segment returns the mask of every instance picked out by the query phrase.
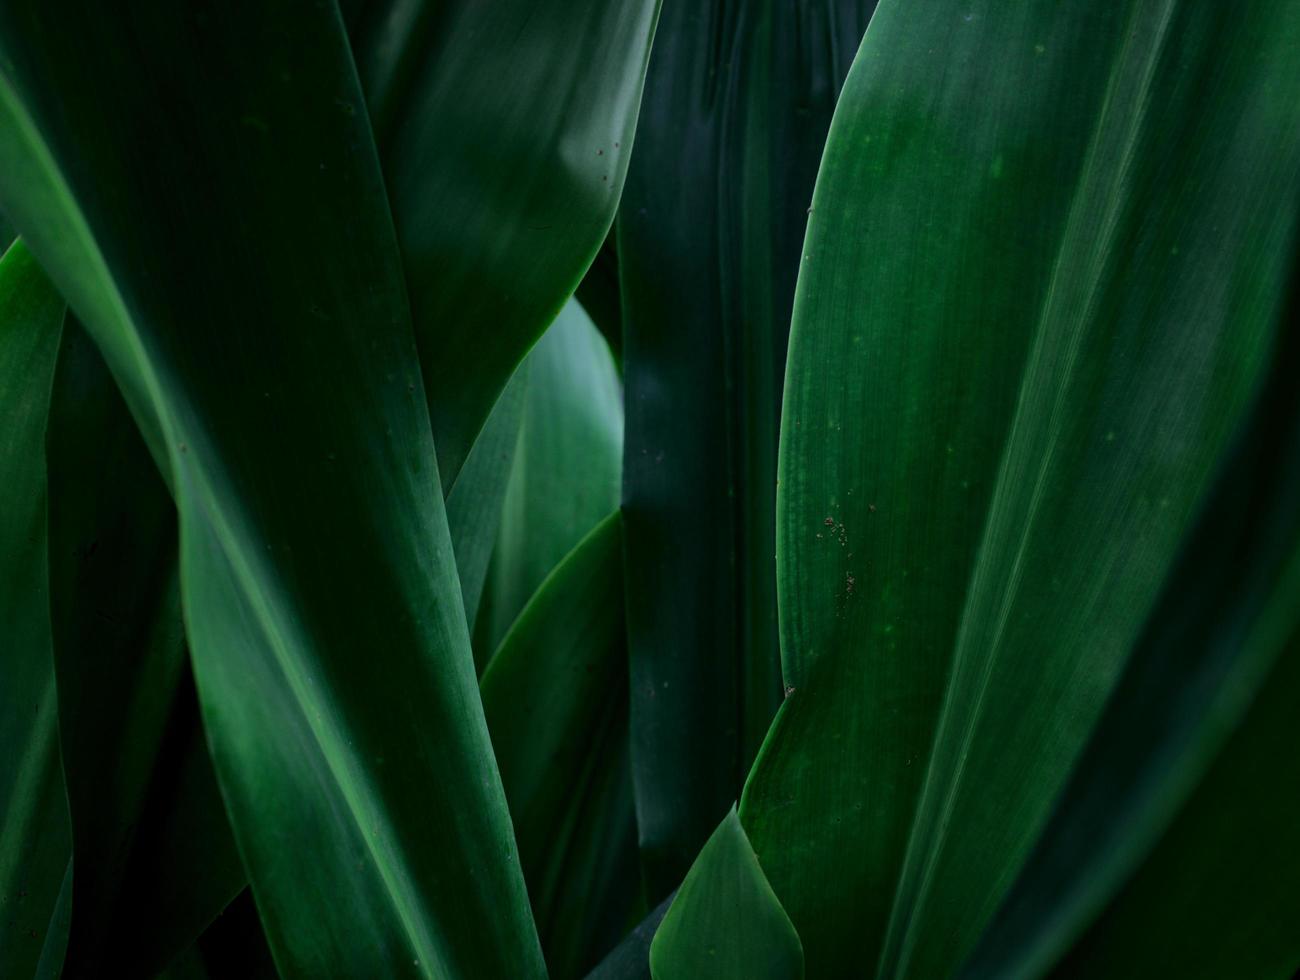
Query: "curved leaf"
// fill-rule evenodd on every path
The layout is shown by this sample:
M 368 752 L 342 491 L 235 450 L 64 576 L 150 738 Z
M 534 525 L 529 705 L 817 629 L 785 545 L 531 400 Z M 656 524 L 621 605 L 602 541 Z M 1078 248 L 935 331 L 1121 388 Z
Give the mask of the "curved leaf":
M 948 976 L 970 950 L 1033 844 L 1151 608 L 1267 351 L 1290 264 L 1287 245 L 1300 181 L 1300 104 L 1285 92 L 1294 73 L 1297 14 L 1280 2 L 1234 10 L 1189 3 L 953 5 L 946 2 L 881 3 L 841 96 L 818 181 L 796 302 L 782 433 L 778 563 L 784 669 L 792 689 L 746 788 L 740 812 L 765 870 L 800 933 L 812 974 L 856 973 L 877 959 L 879 976 Z
M 100 356 L 77 323 L 70 318 L 64 328 L 54 380 L 47 431 L 50 604 L 61 745 L 72 824 L 74 861 L 71 928 L 64 977 L 153 974 L 170 962 L 246 884 L 209 759 L 193 690 L 181 618 L 175 508 Z
M 649 913 L 587 976 L 586 980 L 650 980 L 649 950 L 655 934 L 676 895 L 675 890 Z
M 449 488 L 446 498 L 447 517 L 467 623 L 475 622 L 497 536 L 518 442 L 526 392 L 528 371 L 526 365 L 520 367 L 505 388 L 479 434 L 461 471 Z
M 216 16 L 188 7 L 111 10 L 43 2 L 9 4 L 0 11 L 0 198 L 99 345 L 156 457 L 166 463 L 180 517 L 181 589 L 191 656 L 220 786 L 278 966 L 287 974 L 541 976 L 544 970 L 477 690 L 397 253 L 378 166 L 338 12 L 332 5 L 240 3 Z
M 668 0 L 658 27 L 632 164 L 618 222 L 620 276 L 623 290 L 627 413 L 623 500 L 627 527 L 633 752 L 640 834 L 650 900 L 657 900 L 679 884 L 699 849 L 732 803 L 781 698 L 775 595 L 775 495 L 777 432 L 786 341 L 808 201 L 835 99 L 875 0 L 793 0 L 756 4 L 710 4 Z
M 45 976 L 57 976 L 67 930 L 54 929 L 52 921 L 69 864 L 71 845 L 58 742 L 58 712 L 52 661 L 48 603 L 46 545 L 46 481 L 43 442 L 53 371 L 66 306 L 21 240 L 11 245 L 0 260 L 0 419 L 0 486 L 5 487 L 5 505 L 0 508 L 0 743 L 7 748 L 0 752 L 0 976 L 33 977 L 44 954 Z
M 801 980 L 804 975 L 803 953 L 799 937 L 763 873 L 734 808 L 709 839 L 683 882 L 650 947 L 650 964 L 653 980 L 690 980 L 705 976 L 719 980 Z
M 512 624 L 548 574 L 588 532 L 618 506 L 622 440 L 622 394 L 617 373 L 604 340 L 578 304 L 571 300 L 525 361 L 528 377 L 519 440 L 475 633 L 477 656 L 484 657 L 498 648 Z
M 519 843 L 521 859 L 552 977 L 577 977 L 613 944 L 639 898 L 640 885 L 635 856 L 635 831 L 627 766 L 626 699 L 621 524 L 617 510 L 593 529 L 547 578 L 516 621 L 483 676 L 480 690 Z
M 1293 750 L 1294 710 L 1300 691 L 1300 470 L 1300 279 L 1293 279 L 1291 309 L 1267 388 L 1223 469 L 1173 575 L 1035 851 L 967 967 L 968 976 L 1035 976 L 1051 966 L 1084 934 L 1063 965 L 1066 973 L 1111 976 L 1282 976 L 1300 959 L 1300 935 L 1293 926 L 1300 914 L 1300 828 L 1292 817 L 1300 796 L 1300 758 Z
M 387 0 L 368 5 L 351 30 L 357 61 L 376 132 L 401 248 L 443 484 L 450 487 L 490 409 L 515 367 L 572 293 L 600 247 L 613 220 L 630 152 L 659 0 L 608 3 L 603 0 L 448 0 Z

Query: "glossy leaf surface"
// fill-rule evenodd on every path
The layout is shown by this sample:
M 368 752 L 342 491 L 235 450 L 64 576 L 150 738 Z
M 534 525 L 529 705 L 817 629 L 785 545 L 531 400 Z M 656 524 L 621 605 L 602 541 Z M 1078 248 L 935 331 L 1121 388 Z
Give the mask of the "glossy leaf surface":
M 740 813 L 765 871 L 799 931 L 812 975 L 856 975 L 873 962 L 880 977 L 949 975 L 969 952 L 1040 831 L 1152 606 L 1267 352 L 1290 263 L 1287 250 L 1300 168 L 1299 104 L 1286 92 L 1295 67 L 1294 15 L 1273 3 L 1235 12 L 1188 3 L 966 5 L 884 2 L 876 12 L 837 108 L 816 190 L 796 301 L 782 434 L 778 551 L 783 663 L 791 693 L 747 786 Z
M 455 479 L 480 428 L 515 367 L 572 294 L 611 227 L 628 162 L 659 0 L 632 0 L 612 4 L 599 0 L 449 0 L 389 0 L 365 5 L 351 32 L 396 221 L 444 488 Z
M 517 446 L 475 636 L 478 657 L 495 652 L 515 620 L 551 570 L 618 504 L 621 466 L 623 408 L 621 386 L 606 343 L 580 306 L 571 300 L 520 368 L 528 373 Z
M 45 2 L 10 4 L 0 12 L 0 198 L 102 351 L 157 457 L 167 462 L 180 519 L 181 591 L 194 671 L 221 788 L 278 966 L 286 974 L 537 976 L 544 970 L 477 690 L 395 239 L 342 23 L 333 6 L 239 4 L 217 16 L 186 8 L 88 11 Z
M 0 261 L 0 419 L 0 484 L 4 489 L 4 506 L 0 508 L 0 736 L 0 884 L 0 976 L 33 977 L 44 953 L 48 976 L 56 976 L 67 931 L 50 929 L 71 853 L 67 806 L 59 755 L 57 707 L 49 625 L 46 548 L 46 484 L 43 440 L 51 385 L 65 305 L 22 242 L 11 244 Z
M 655 936 L 649 953 L 653 980 L 687 980 L 705 976 L 722 980 L 800 980 L 804 975 L 802 949 L 798 935 L 764 875 L 734 808 L 711 836 L 684 881 Z
M 598 524 L 548 576 L 511 629 L 481 679 L 484 706 L 519 843 L 521 860 L 552 977 L 580 977 L 619 937 L 641 894 L 635 851 L 635 829 L 627 764 L 626 694 L 621 527 L 617 511 Z
M 623 293 L 628 422 L 623 495 L 627 529 L 633 749 L 639 823 L 650 898 L 656 901 L 679 884 L 696 853 L 733 802 L 781 697 L 775 602 L 775 494 L 777 431 L 786 339 L 808 203 L 834 101 L 874 3 L 869 0 L 786 0 L 762 4 L 706 4 L 667 0 L 657 32 L 633 160 L 618 222 L 618 261 Z

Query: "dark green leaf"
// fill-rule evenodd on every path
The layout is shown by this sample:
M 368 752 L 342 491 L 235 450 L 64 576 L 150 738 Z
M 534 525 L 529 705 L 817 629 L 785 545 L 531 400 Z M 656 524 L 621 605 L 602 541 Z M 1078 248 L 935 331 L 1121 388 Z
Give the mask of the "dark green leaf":
M 352 31 L 357 60 L 376 130 L 402 251 L 444 488 L 455 479 L 486 416 L 515 367 L 575 289 L 610 228 L 627 166 L 659 0 L 548 0 L 447 1 L 384 0 L 367 5 Z
M 338 11 L 331 5 L 238 3 L 217 13 L 181 6 L 111 9 L 42 0 L 0 7 L 0 199 L 100 347 L 157 459 L 166 463 L 180 518 L 181 589 L 192 662 L 222 792 L 278 966 L 289 975 L 534 977 L 544 971 L 478 694 L 398 257 L 380 173 Z
M 585 980 L 650 980 L 649 952 L 653 937 L 676 895 L 675 890 L 653 910 L 614 948 L 588 976 Z
M 64 329 L 53 387 L 47 433 L 50 603 L 62 753 L 72 824 L 74 859 L 71 931 L 64 976 L 149 975 L 169 963 L 246 884 L 204 741 L 184 641 L 176 553 L 176 518 L 172 502 L 100 356 L 77 323 L 70 318 Z
M 996 977 L 1039 975 L 1086 932 L 1063 966 L 1067 973 L 1100 976 L 1282 976 L 1300 961 L 1300 824 L 1293 818 L 1300 801 L 1300 755 L 1294 751 L 1294 707 L 1300 700 L 1300 432 L 1300 283 L 1294 278 L 1291 311 L 1267 386 L 1201 514 L 1199 522 L 1038 846 L 968 966 L 968 975 Z
M 42 976 L 57 976 L 67 930 L 52 930 L 52 920 L 69 863 L 71 845 L 58 742 L 58 711 L 53 671 L 48 606 L 46 544 L 46 484 L 43 442 L 51 385 L 65 305 L 22 242 L 16 242 L 0 258 L 0 450 L 0 484 L 4 489 L 4 506 L 0 508 L 0 747 L 0 876 L 0 976 L 32 977 L 44 958 Z
M 635 910 L 640 891 L 627 754 L 626 700 L 621 524 L 617 510 L 588 534 L 545 580 L 512 627 L 481 680 L 483 701 L 516 832 L 525 876 L 552 978 L 578 977 L 612 945 Z
M 641 840 L 651 901 L 678 885 L 698 850 L 733 801 L 781 698 L 775 595 L 775 494 L 777 433 L 787 331 L 807 208 L 832 107 L 875 0 L 791 0 L 762 4 L 713 4 L 668 0 L 658 29 L 632 164 L 618 222 L 619 265 L 623 288 L 627 403 L 624 491 L 628 552 L 633 762 Z
M 971 948 L 1036 839 L 1151 608 L 1267 352 L 1290 263 L 1288 244 L 1300 181 L 1300 102 L 1293 98 L 1300 13 L 1282 2 L 1235 8 L 1189 3 L 889 3 L 878 8 L 840 100 L 818 181 L 796 303 L 783 422 L 778 527 L 783 666 L 793 688 L 747 786 L 740 813 L 768 876 L 800 933 L 812 975 L 857 974 L 874 962 L 881 977 L 950 975 Z
M 804 973 L 803 953 L 799 937 L 764 875 L 734 808 L 714 832 L 691 868 L 657 932 L 650 949 L 650 963 L 653 980 L 693 980 L 704 976 L 718 980 L 802 980 Z

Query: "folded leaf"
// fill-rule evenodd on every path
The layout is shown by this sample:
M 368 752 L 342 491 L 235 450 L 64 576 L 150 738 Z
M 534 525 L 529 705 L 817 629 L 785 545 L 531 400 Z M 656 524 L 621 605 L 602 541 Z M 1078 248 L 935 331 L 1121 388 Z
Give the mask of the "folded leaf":
M 764 875 L 734 808 L 709 839 L 681 886 L 655 936 L 650 949 L 651 974 L 655 980 L 690 980 L 704 976 L 720 980 L 800 980 L 804 975 L 803 953 L 799 937 Z
M 890 3 L 879 6 L 839 101 L 818 180 L 796 301 L 782 434 L 778 561 L 783 661 L 790 694 L 747 785 L 740 812 L 765 871 L 800 933 L 812 975 L 855 974 L 874 961 L 879 976 L 949 976 L 971 949 L 1039 834 L 1155 601 L 1268 350 L 1291 263 L 1288 244 L 1300 181 L 1300 103 L 1288 94 L 1300 16 L 1281 2 L 1230 10 L 1193 3 Z
M 635 828 L 627 763 L 626 696 L 621 525 L 617 510 L 591 531 L 545 580 L 512 627 L 481 680 L 483 702 L 519 843 L 521 860 L 552 978 L 578 977 L 614 944 L 641 896 L 635 851 Z
M 474 439 L 513 370 L 572 293 L 607 235 L 626 171 L 659 0 L 608 3 L 603 0 L 452 0 L 436 3 L 383 0 L 365 5 L 350 31 L 377 139 L 398 232 L 444 489 L 456 478 Z
M 0 199 L 99 346 L 157 458 L 166 461 L 180 519 L 180 588 L 195 677 L 221 789 L 277 964 L 288 975 L 533 977 L 544 970 L 478 694 L 397 251 L 378 165 L 338 11 L 332 5 L 240 3 L 217 15 L 184 6 L 114 11 L 43 2 L 8 4 L 0 13 Z
M 710 4 L 668 0 L 658 28 L 633 160 L 618 222 L 620 276 L 623 290 L 628 423 L 623 493 L 627 527 L 633 752 L 639 822 L 650 899 L 656 901 L 678 885 L 697 852 L 732 803 L 781 698 L 775 598 L 775 499 L 777 428 L 789 318 L 809 199 L 832 107 L 875 0 L 797 0 L 760 4 Z
M 43 442 L 52 376 L 66 307 L 23 243 L 16 242 L 0 258 L 0 419 L 0 486 L 4 486 L 5 504 L 0 510 L 0 742 L 6 748 L 0 752 L 0 976 L 26 977 L 35 975 L 44 955 L 45 976 L 58 976 L 67 930 L 51 928 L 72 849 L 58 743 L 58 711 L 52 660 L 48 605 L 46 545 L 46 484 Z

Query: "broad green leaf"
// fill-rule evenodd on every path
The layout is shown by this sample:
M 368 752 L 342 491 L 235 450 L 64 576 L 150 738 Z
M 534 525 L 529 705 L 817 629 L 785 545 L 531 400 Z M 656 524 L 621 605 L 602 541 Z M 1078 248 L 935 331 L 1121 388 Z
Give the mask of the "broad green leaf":
M 110 11 L 42 1 L 0 7 L 0 199 L 103 353 L 157 459 L 165 463 L 180 517 L 180 585 L 192 663 L 219 783 L 277 964 L 288 975 L 533 977 L 544 971 L 478 694 L 397 250 L 379 169 L 338 11 L 332 5 L 239 3 L 217 15 L 180 7 Z
M 1294 707 L 1300 697 L 1300 446 L 1300 280 L 1294 280 L 1290 315 L 1267 387 L 1216 485 L 1106 710 L 1031 858 L 966 969 L 968 976 L 1039 976 L 1079 940 L 1061 967 L 1067 974 L 1101 976 L 1283 976 L 1300 961 L 1300 825 L 1292 818 L 1300 799 L 1300 756 L 1293 750 Z
M 450 487 L 446 497 L 447 516 L 467 623 L 475 621 L 497 535 L 517 445 L 527 386 L 527 366 L 522 366 L 507 385 L 474 444 L 464 466 Z
M 633 757 L 639 824 L 650 899 L 657 900 L 679 884 L 695 855 L 732 803 L 781 698 L 775 595 L 775 496 L 777 433 L 786 339 L 807 209 L 832 107 L 875 0 L 724 4 L 668 0 L 658 27 L 633 159 L 618 222 L 619 268 L 623 290 L 627 403 L 624 490 L 628 555 Z
M 444 488 L 455 479 L 483 422 L 515 367 L 574 291 L 611 226 L 627 167 L 659 0 L 495 0 L 489 4 L 474 0 L 382 0 L 366 4 L 350 30 L 396 221 Z
M 579 305 L 571 300 L 525 361 L 527 384 L 518 443 L 476 630 L 477 655 L 482 659 L 497 649 L 512 624 L 548 574 L 619 502 L 623 413 L 621 385 L 606 343 Z
M 0 262 L 0 443 L 0 487 L 4 487 L 4 504 L 0 509 L 0 721 L 0 909 L 0 976 L 33 977 L 44 955 L 46 976 L 57 975 L 67 931 L 52 929 L 52 920 L 69 863 L 71 844 L 58 741 L 58 711 L 52 660 L 47 590 L 45 457 L 43 443 L 51 385 L 65 305 L 21 240 L 9 246 Z
M 655 934 L 676 895 L 675 890 L 644 918 L 600 963 L 585 980 L 650 980 L 649 950 Z
M 763 873 L 734 807 L 709 839 L 682 884 L 650 947 L 650 964 L 653 980 L 690 980 L 706 977 L 722 980 L 802 980 L 804 973 L 803 953 L 799 937 Z
M 621 525 L 617 510 L 594 528 L 548 576 L 508 633 L 483 676 L 480 690 L 516 833 L 524 872 L 552 978 L 578 977 L 614 944 L 641 896 L 627 759 L 626 696 Z
M 73 830 L 72 927 L 63 975 L 150 975 L 170 962 L 247 883 L 226 818 L 202 732 L 184 640 L 178 577 L 175 508 L 100 356 L 79 325 L 70 317 L 64 328 L 51 398 L 47 434 L 50 609 L 62 755 Z
M 803 940 L 810 975 L 859 975 L 875 963 L 879 977 L 949 976 L 972 947 L 1035 841 L 1150 611 L 1267 351 L 1290 264 L 1288 244 L 1300 180 L 1300 103 L 1292 97 L 1300 12 L 1281 2 L 1238 9 L 1182 2 L 974 4 L 887 1 L 878 8 L 840 99 L 818 180 L 796 300 L 783 419 L 778 517 L 778 581 L 787 699 L 747 784 L 740 812 L 763 867 Z

